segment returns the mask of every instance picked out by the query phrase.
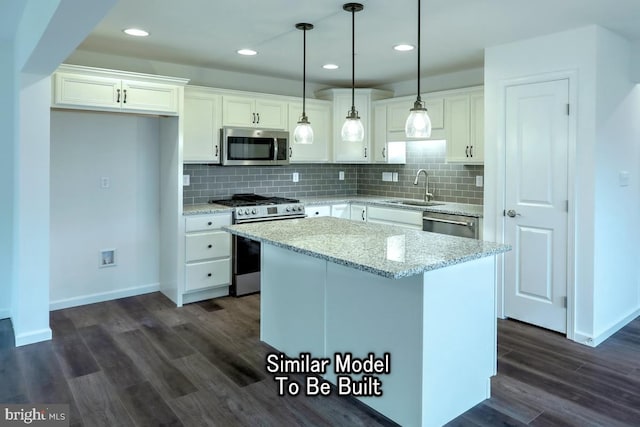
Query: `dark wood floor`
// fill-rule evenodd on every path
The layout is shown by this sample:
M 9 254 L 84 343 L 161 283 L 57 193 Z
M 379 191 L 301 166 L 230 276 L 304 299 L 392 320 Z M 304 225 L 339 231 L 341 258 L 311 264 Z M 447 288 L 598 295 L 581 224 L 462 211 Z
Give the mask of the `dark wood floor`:
M 264 357 L 271 349 L 259 341 L 259 295 L 219 299 L 177 308 L 159 293 L 51 312 L 51 322 L 54 338 L 49 342 L 14 348 L 11 323 L 0 319 L 0 403 L 70 403 L 72 426 L 154 426 L 158 425 L 213 426 L 376 426 L 394 424 L 352 400 L 335 396 L 314 398 L 278 397 L 273 379 L 264 369 Z M 560 335 L 513 321 L 499 321 L 499 373 L 493 380 L 492 397 L 451 422 L 448 426 L 640 426 L 640 318 L 594 350 L 571 342 Z

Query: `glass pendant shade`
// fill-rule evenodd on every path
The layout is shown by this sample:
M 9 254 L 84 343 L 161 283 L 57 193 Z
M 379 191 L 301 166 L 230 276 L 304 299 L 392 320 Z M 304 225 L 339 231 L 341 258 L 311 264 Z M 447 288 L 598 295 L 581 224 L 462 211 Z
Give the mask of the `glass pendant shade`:
M 364 139 L 364 128 L 361 121 L 359 117 L 352 117 L 348 116 L 342 127 L 341 133 L 341 137 L 343 141 L 350 142 L 362 142 Z
M 294 144 L 312 144 L 314 136 L 313 130 L 306 116 L 302 116 L 296 127 L 294 131 Z
M 405 123 L 405 133 L 408 138 L 429 138 L 431 135 L 432 126 L 431 121 L 426 109 L 417 101 L 416 105 L 410 110 L 410 114 Z

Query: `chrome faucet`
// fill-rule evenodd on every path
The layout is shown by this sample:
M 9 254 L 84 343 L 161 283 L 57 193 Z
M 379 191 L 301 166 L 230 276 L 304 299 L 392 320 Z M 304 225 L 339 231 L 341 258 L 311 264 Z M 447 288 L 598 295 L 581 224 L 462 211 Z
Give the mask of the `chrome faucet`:
M 424 169 L 419 169 L 417 172 L 416 177 L 413 184 L 418 186 L 418 182 L 420 174 L 420 173 L 424 173 L 425 177 L 425 188 L 424 201 L 427 202 L 433 199 L 433 194 L 429 192 L 429 177 L 427 171 Z

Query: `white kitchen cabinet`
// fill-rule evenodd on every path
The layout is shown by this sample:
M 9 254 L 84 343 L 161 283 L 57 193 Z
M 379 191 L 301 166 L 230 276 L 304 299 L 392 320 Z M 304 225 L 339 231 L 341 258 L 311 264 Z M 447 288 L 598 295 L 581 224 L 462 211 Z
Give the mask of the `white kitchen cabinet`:
M 352 93 L 351 89 L 326 89 L 316 93 L 316 96 L 323 99 L 331 99 L 333 102 L 333 161 L 339 163 L 367 163 L 372 162 L 372 155 L 371 151 L 372 143 L 373 121 L 371 103 L 376 100 L 390 97 L 392 92 L 370 89 L 355 89 L 354 104 L 364 128 L 364 138 L 362 142 L 347 142 L 342 140 L 341 134 L 341 130 L 352 105 Z
M 405 209 L 391 208 L 375 206 L 369 206 L 367 210 L 367 222 L 399 226 L 417 230 L 422 230 L 422 219 L 423 215 L 422 211 L 417 211 Z
M 331 206 L 329 205 L 323 205 L 321 206 L 305 206 L 305 214 L 309 217 L 331 216 Z
M 399 135 L 397 140 L 390 140 L 387 136 L 387 105 L 383 104 L 374 106 L 373 162 L 377 163 L 402 164 L 406 164 L 406 143 L 403 129 L 401 137 Z
M 306 100 L 306 113 L 311 124 L 314 134 L 314 139 L 312 144 L 295 144 L 293 140 L 294 132 L 302 112 L 302 102 L 290 102 L 288 105 L 288 119 L 290 138 L 290 163 L 325 163 L 331 161 L 331 150 L 333 137 L 332 130 L 332 116 L 331 103 L 327 101 L 313 100 Z
M 276 99 L 271 99 L 267 97 L 224 95 L 223 95 L 222 103 L 222 122 L 223 126 L 237 127 L 255 127 L 257 128 L 287 130 L 287 102 Z
M 343 204 L 335 204 L 331 206 L 331 216 L 334 217 L 342 218 L 346 219 L 350 219 L 350 204 L 345 203 Z
M 364 205 L 352 204 L 350 206 L 350 218 L 351 220 L 362 221 L 366 222 L 367 220 L 367 206 Z
M 222 120 L 222 96 L 212 92 L 206 88 L 185 87 L 183 122 L 183 163 L 220 163 L 220 131 Z
M 445 123 L 447 146 L 446 161 L 450 163 L 480 164 L 484 162 L 483 154 L 484 148 L 484 100 L 483 93 L 475 91 L 451 96 L 445 98 Z
M 222 288 L 226 288 L 222 295 L 227 295 L 229 286 L 231 282 L 231 237 L 229 233 L 220 229 L 220 227 L 231 224 L 231 213 L 209 215 L 196 215 L 185 218 L 185 279 L 184 292 L 187 293 Z M 191 298 L 190 302 L 195 301 Z
M 182 88 L 188 80 L 125 72 L 67 65 L 62 65 L 54 75 L 52 107 L 59 108 L 108 111 L 172 115 L 178 115 L 182 93 Z

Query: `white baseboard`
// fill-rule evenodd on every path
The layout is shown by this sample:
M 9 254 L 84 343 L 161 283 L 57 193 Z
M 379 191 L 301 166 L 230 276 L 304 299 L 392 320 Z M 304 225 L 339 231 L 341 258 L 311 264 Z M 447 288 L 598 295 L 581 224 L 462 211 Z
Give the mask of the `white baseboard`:
M 53 301 L 50 302 L 50 311 L 90 304 L 128 297 L 159 291 L 160 287 L 158 282 L 154 284 L 151 284 L 112 291 L 80 296 Z
M 26 333 L 15 335 L 15 343 L 16 347 L 27 345 L 39 342 L 51 340 L 52 336 L 52 332 L 50 328 L 44 328 L 44 329 L 33 331 Z
M 12 317 L 11 316 L 11 312 L 9 308 L 5 308 L 7 309 L 0 309 L 0 319 L 4 319 Z
M 229 289 L 228 284 L 220 287 L 203 291 L 189 293 L 183 295 L 183 304 L 188 304 L 194 302 L 201 301 L 207 299 L 217 298 L 229 295 Z
M 577 331 L 575 332 L 574 341 L 591 347 L 596 347 L 613 335 L 633 320 L 640 315 L 640 308 L 633 311 L 605 330 L 593 336 Z

